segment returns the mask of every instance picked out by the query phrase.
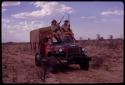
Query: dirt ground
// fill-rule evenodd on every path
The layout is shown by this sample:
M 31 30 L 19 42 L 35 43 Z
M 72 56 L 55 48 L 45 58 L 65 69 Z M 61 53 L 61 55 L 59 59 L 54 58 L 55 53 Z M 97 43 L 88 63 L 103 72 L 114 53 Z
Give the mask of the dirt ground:
M 48 72 L 46 77 L 46 81 L 44 82 L 40 79 L 40 75 L 41 69 L 36 66 L 35 67 L 34 55 L 31 51 L 30 49 L 30 45 L 28 44 L 2 44 L 2 79 L 3 83 L 122 83 L 123 81 L 123 44 L 118 44 L 116 48 L 109 48 L 108 46 L 104 46 L 88 45 L 85 46 L 81 44 L 81 46 L 85 47 L 87 50 L 87 54 L 92 57 L 92 61 L 90 63 L 90 68 L 88 71 L 80 70 L 79 65 L 71 65 L 68 67 L 66 67 L 58 72 L 57 74 L 53 74 L 49 72 Z M 102 61 L 102 63 L 97 63 L 98 59 Z

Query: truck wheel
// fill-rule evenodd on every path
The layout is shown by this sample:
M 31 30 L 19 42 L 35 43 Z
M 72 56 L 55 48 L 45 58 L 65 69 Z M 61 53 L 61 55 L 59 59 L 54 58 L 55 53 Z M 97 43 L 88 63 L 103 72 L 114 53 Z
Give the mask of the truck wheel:
M 89 68 L 89 61 L 85 61 L 82 63 L 80 63 L 80 69 L 84 70 L 88 70 Z
M 40 58 L 41 56 L 38 52 L 35 56 L 35 62 L 36 66 L 41 66 L 40 62 Z

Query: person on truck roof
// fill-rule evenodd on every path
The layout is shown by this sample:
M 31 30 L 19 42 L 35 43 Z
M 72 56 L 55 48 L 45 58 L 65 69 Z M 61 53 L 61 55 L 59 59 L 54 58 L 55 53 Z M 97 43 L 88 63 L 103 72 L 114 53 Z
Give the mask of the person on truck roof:
M 70 30 L 70 25 L 68 20 L 65 20 L 63 25 L 61 27 L 63 32 L 72 32 L 71 28 Z
M 51 25 L 51 30 L 53 31 L 53 35 L 58 42 L 62 42 L 61 38 L 61 34 L 60 27 L 56 20 L 54 20 L 56 19 L 52 20 Z
M 70 25 L 69 20 L 65 20 L 63 25 L 61 26 L 61 30 L 64 36 L 69 36 L 73 39 L 74 39 L 73 35 L 74 35 L 72 32 L 71 28 L 70 30 Z

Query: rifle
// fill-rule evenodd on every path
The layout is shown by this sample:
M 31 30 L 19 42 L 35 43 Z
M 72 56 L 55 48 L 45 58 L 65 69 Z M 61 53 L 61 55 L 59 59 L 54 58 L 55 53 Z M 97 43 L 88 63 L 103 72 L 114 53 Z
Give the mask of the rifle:
M 64 17 L 64 15 L 59 22 L 58 24 L 59 28 L 60 29 L 55 30 L 57 31 L 60 30 L 61 32 L 60 26 L 59 26 Z
M 64 17 L 65 16 L 63 16 L 60 21 L 59 24 L 60 24 Z

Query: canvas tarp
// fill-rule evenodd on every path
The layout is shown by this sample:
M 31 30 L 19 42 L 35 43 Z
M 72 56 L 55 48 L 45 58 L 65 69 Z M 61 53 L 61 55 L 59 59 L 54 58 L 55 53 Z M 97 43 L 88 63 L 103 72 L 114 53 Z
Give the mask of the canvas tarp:
M 52 32 L 50 26 L 48 27 L 46 27 L 33 30 L 30 32 L 30 37 L 31 49 L 36 50 L 40 49 L 39 48 L 39 44 L 41 43 L 45 43 L 46 38 L 48 34 L 52 34 Z

